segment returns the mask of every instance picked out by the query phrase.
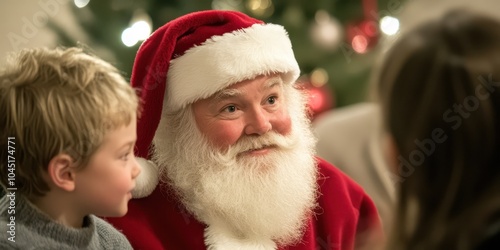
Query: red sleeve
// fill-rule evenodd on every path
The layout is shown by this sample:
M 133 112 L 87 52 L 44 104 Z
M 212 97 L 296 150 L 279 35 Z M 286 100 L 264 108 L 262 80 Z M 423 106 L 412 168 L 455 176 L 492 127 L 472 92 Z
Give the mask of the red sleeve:
M 384 235 L 382 227 L 380 218 L 376 208 L 372 200 L 365 193 L 365 197 L 362 201 L 359 210 L 359 219 L 356 231 L 356 249 L 374 249 L 374 244 L 379 245 L 383 243 L 384 239 Z

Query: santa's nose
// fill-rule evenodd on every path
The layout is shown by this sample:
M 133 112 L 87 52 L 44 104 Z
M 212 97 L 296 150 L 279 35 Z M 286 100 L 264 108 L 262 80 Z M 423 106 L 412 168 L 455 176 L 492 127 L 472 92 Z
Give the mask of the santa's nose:
M 268 132 L 273 128 L 269 119 L 269 114 L 264 109 L 260 108 L 256 108 L 251 111 L 251 112 L 247 114 L 247 124 L 245 128 L 245 133 L 248 135 L 262 135 Z

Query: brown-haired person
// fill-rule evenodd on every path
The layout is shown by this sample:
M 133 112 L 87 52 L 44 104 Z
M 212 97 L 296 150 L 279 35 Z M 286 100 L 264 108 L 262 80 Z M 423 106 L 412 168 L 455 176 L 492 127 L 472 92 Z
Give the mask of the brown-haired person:
M 393 146 L 393 165 L 405 180 L 400 187 L 395 222 L 389 244 L 389 249 L 500 249 L 500 117 L 500 21 L 463 10 L 454 10 L 435 21 L 429 22 L 402 36 L 389 51 L 378 78 L 385 125 Z

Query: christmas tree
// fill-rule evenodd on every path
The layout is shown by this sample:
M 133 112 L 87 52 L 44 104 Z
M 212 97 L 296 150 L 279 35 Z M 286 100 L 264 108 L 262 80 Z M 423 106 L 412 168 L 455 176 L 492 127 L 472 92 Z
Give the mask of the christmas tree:
M 89 47 L 94 45 L 107 48 L 112 56 L 111 61 L 129 78 L 134 58 L 142 40 L 151 32 L 169 21 L 189 12 L 211 9 L 220 9 L 237 10 L 264 21 L 283 25 L 289 33 L 297 59 L 303 75 L 302 80 L 312 82 L 312 88 L 321 88 L 319 94 L 331 98 L 330 103 L 318 104 L 328 108 L 334 105 L 339 107 L 365 100 L 369 76 L 377 54 L 377 44 L 383 35 L 379 29 L 382 18 L 391 14 L 391 5 L 404 3 L 394 0 L 361 0 L 357 1 L 343 0 L 221 0 L 144 0 L 140 1 L 128 0 L 103 0 L 97 1 L 75 0 L 72 10 L 83 28 L 90 38 Z M 78 42 L 71 40 L 60 28 L 60 40 L 63 45 L 73 46 Z

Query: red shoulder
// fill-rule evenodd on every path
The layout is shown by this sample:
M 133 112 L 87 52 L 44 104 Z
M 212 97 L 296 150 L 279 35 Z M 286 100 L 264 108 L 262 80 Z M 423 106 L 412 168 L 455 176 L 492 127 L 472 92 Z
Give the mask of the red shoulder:
M 363 188 L 352 179 L 332 164 L 317 156 L 317 162 L 319 174 L 318 182 L 320 194 L 318 200 L 319 205 L 324 216 L 333 219 L 333 216 L 326 215 L 333 211 L 337 216 L 341 215 L 346 216 L 342 219 L 346 227 L 350 228 L 353 222 L 356 239 L 356 246 L 366 245 L 368 241 L 372 243 L 375 241 L 379 242 L 383 240 L 384 236 L 380 219 L 378 212 L 372 200 L 366 193 Z M 336 221 L 340 220 L 337 217 Z M 344 221 L 345 218 L 349 221 Z

